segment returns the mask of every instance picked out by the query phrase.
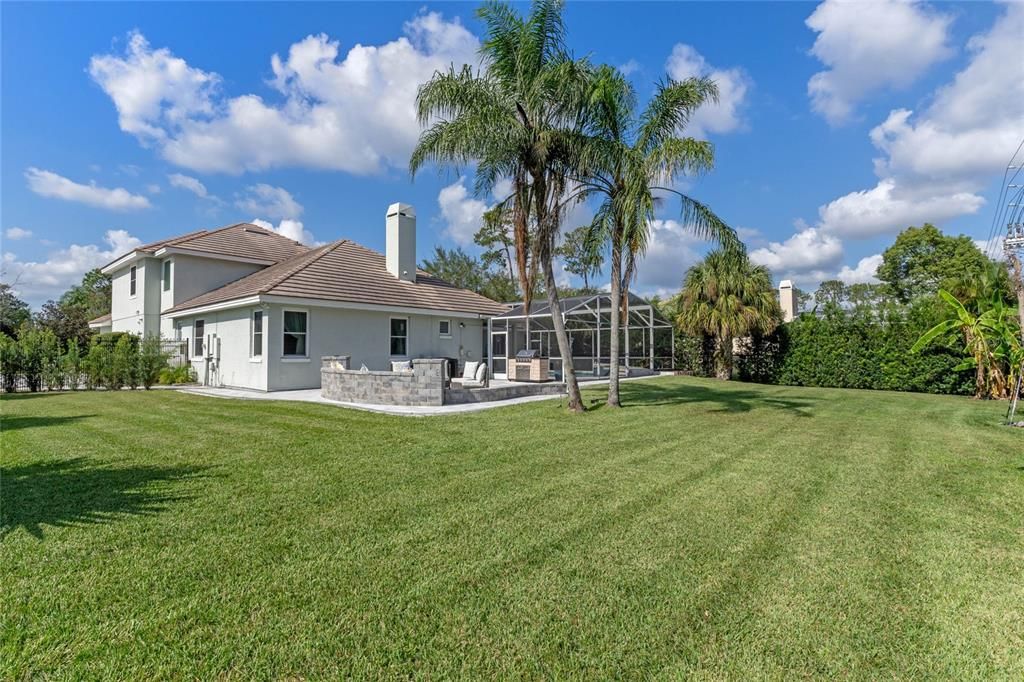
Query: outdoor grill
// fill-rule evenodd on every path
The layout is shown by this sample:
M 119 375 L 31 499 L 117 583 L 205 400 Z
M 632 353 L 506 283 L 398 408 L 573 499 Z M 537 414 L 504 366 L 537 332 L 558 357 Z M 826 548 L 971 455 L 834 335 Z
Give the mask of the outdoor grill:
M 514 361 L 514 368 L 513 379 L 516 381 L 541 382 L 549 380 L 548 371 L 548 359 L 542 356 L 538 350 L 534 349 L 524 349 L 517 352 Z

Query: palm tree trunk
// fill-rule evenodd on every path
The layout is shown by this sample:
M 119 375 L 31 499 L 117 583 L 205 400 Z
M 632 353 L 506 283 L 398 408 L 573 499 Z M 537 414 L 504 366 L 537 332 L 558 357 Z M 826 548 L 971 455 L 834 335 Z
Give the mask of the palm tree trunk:
M 580 391 L 572 360 L 571 348 L 561 311 L 552 262 L 550 254 L 546 253 L 542 259 L 542 265 L 544 274 L 546 291 L 554 330 L 562 361 L 563 380 L 566 384 L 568 396 L 568 409 L 573 412 L 583 412 L 584 408 Z
M 731 336 L 722 336 L 719 340 L 716 362 L 716 378 L 723 380 L 730 380 L 732 373 L 732 344 L 733 340 Z
M 620 399 L 618 363 L 620 351 L 621 303 L 621 261 L 622 242 L 620 229 L 617 224 L 613 231 L 612 240 L 610 277 L 611 295 L 611 313 L 609 356 L 609 384 L 607 402 L 608 407 L 617 408 L 621 406 Z

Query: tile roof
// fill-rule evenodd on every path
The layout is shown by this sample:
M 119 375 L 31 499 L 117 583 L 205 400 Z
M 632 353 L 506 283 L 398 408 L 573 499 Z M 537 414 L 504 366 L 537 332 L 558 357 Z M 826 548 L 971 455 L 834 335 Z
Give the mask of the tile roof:
M 88 325 L 100 325 L 112 322 L 112 313 L 107 313 L 96 318 L 88 321 Z
M 200 230 L 137 247 L 136 251 L 152 254 L 165 247 L 171 247 L 190 250 L 214 256 L 221 255 L 268 261 L 278 264 L 310 249 L 296 241 L 286 238 L 271 230 L 248 223 L 238 223 L 212 230 Z
M 507 311 L 507 306 L 470 291 L 456 287 L 421 270 L 417 271 L 417 282 L 406 282 L 395 277 L 386 270 L 385 256 L 348 240 L 340 240 L 303 253 L 177 305 L 166 312 L 176 312 L 260 294 L 317 299 L 328 301 L 427 309 L 490 315 L 497 315 Z

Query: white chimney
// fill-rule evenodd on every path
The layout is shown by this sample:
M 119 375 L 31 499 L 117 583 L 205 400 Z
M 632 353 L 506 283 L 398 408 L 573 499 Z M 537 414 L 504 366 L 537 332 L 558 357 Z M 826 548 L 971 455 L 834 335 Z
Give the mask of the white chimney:
M 416 220 L 414 208 L 410 205 L 402 203 L 395 203 L 388 206 L 386 221 L 386 262 L 387 270 L 394 276 L 405 281 L 416 282 Z
M 789 322 L 795 319 L 797 311 L 796 294 L 791 280 L 784 280 L 780 282 L 779 291 L 779 298 L 783 316 L 783 322 Z

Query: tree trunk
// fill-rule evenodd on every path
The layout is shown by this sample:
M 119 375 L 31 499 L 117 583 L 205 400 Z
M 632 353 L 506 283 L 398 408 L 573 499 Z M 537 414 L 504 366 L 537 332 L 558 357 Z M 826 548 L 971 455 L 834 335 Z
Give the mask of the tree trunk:
M 619 373 L 618 369 L 620 349 L 621 303 L 621 230 L 616 225 L 612 237 L 610 284 L 611 288 L 611 312 L 609 355 L 609 383 L 607 405 L 614 408 L 620 407 Z
M 552 262 L 548 253 L 542 259 L 542 264 L 545 280 L 545 286 L 555 334 L 561 356 L 563 379 L 566 384 L 570 411 L 579 413 L 584 411 L 581 395 L 573 364 L 570 344 L 561 311 Z
M 732 373 L 732 344 L 733 340 L 731 336 L 723 336 L 719 341 L 716 362 L 716 378 L 723 380 L 730 380 Z

